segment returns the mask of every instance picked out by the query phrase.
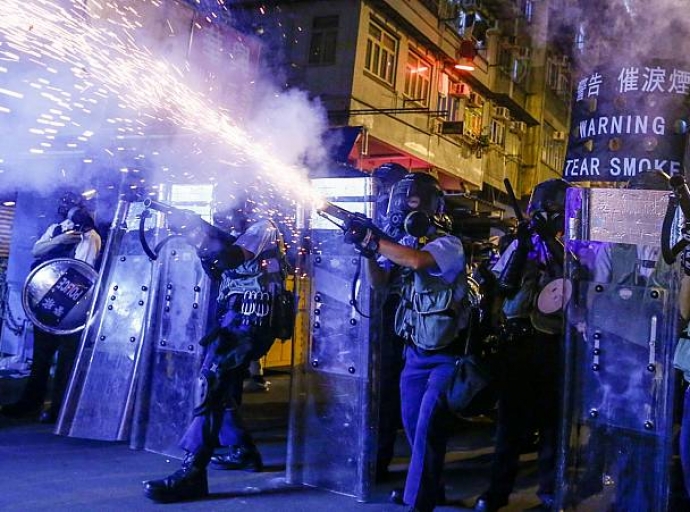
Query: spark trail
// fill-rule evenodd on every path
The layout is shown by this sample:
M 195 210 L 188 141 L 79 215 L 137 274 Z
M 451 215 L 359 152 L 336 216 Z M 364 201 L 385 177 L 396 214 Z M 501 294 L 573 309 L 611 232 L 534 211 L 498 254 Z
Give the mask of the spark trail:
M 104 115 L 106 104 L 117 103 L 118 115 L 107 113 L 106 126 L 115 132 L 113 136 L 116 140 L 132 135 L 145 135 L 147 130 L 160 124 L 173 125 L 185 134 L 210 140 L 224 151 L 215 158 L 221 169 L 227 170 L 238 162 L 245 163 L 263 177 L 295 199 L 310 199 L 310 186 L 305 177 L 307 171 L 300 165 L 285 161 L 270 151 L 270 141 L 256 140 L 229 116 L 227 111 L 187 83 L 188 70 L 174 65 L 141 42 L 144 23 L 150 23 L 135 9 L 142 4 L 159 7 L 163 2 L 155 1 L 93 3 L 90 13 L 73 0 L 69 8 L 62 7 L 54 0 L 1 0 L 0 5 L 0 122 L 3 115 L 22 118 L 22 109 L 31 112 L 37 107 L 26 105 L 29 95 L 38 95 L 44 107 L 27 130 L 34 138 L 28 152 L 38 154 L 51 149 L 60 136 L 71 138 L 68 147 L 75 149 L 93 140 L 102 128 L 100 115 Z

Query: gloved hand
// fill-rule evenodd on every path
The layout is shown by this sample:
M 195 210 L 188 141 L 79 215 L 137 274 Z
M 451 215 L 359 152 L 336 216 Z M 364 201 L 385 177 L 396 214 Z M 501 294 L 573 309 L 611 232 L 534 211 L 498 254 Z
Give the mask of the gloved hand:
M 690 245 L 687 245 L 681 254 L 681 267 L 683 271 L 686 276 L 690 276 Z
M 354 245 L 355 250 L 359 252 L 364 256 L 368 258 L 374 258 L 378 250 L 380 238 L 380 231 L 375 227 L 370 219 L 366 218 L 355 217 L 349 220 L 345 227 L 344 238 L 344 242 L 350 244 Z
M 531 248 L 532 228 L 530 222 L 527 220 L 523 220 L 518 223 L 516 231 L 516 238 L 518 242 L 518 247 L 527 249 Z
M 167 218 L 168 222 L 168 228 L 172 231 L 179 234 L 187 234 L 193 232 L 196 228 L 201 226 L 202 220 L 197 214 L 189 210 L 174 210 L 168 214 Z

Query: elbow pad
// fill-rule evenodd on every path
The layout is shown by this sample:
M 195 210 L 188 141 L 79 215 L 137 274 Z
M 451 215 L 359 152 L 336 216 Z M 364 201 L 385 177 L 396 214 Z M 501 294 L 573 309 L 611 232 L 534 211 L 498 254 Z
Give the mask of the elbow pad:
M 519 244 L 515 250 L 510 256 L 498 279 L 497 283 L 499 290 L 509 298 L 515 295 L 521 287 L 522 278 L 529 251 L 528 248 Z
M 221 247 L 215 248 L 205 245 L 196 251 L 204 267 L 210 275 L 218 277 L 223 271 L 236 268 L 242 264 L 245 260 L 244 253 L 241 248 L 235 245 L 226 245 Z
M 230 245 L 224 247 L 218 254 L 215 263 L 214 261 L 216 267 L 221 270 L 234 269 L 241 265 L 245 260 L 244 253 L 241 248 L 235 245 Z

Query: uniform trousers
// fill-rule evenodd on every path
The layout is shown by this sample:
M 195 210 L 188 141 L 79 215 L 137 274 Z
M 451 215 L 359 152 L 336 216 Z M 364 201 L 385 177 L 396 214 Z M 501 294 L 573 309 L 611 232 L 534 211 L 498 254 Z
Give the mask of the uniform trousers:
M 551 504 L 553 500 L 555 481 L 558 421 L 560 414 L 560 405 L 561 346 L 560 335 L 551 335 L 530 330 L 514 336 L 503 336 L 495 368 L 499 388 L 498 413 L 495 448 L 489 488 L 485 494 L 497 502 L 506 501 L 512 492 L 519 469 L 519 457 L 536 432 L 538 436 L 538 495 L 544 504 Z
M 199 379 L 197 384 L 196 403 L 193 419 L 179 442 L 179 446 L 188 452 L 195 454 L 198 460 L 207 462 L 216 447 L 222 446 L 249 445 L 253 443 L 251 435 L 244 424 L 240 410 L 242 399 L 243 381 L 251 361 L 261 358 L 267 353 L 274 341 L 268 326 L 242 325 L 242 316 L 231 311 L 222 319 L 220 333 L 207 347 Z
M 81 332 L 68 335 L 57 335 L 49 333 L 35 326 L 34 328 L 33 358 L 30 375 L 20 401 L 24 405 L 28 408 L 40 408 L 46 398 L 50 376 L 50 372 L 56 353 L 57 355 L 56 367 L 52 384 L 50 413 L 56 418 L 59 413 L 74 363 L 81 336 Z
M 403 497 L 405 503 L 415 507 L 420 512 L 432 512 L 443 489 L 442 476 L 448 438 L 450 434 L 453 421 L 453 417 L 448 408 L 445 394 L 452 376 L 457 356 L 449 351 L 426 351 L 413 346 L 406 346 L 404 350 L 404 365 L 401 376 L 400 385 L 403 426 L 412 451 Z

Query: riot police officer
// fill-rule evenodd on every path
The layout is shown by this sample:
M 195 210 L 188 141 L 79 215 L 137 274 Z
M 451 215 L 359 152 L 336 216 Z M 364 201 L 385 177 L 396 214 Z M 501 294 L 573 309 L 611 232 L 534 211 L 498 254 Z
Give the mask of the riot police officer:
M 499 289 L 502 296 L 502 314 L 504 318 L 500 330 L 500 346 L 496 364 L 499 390 L 498 413 L 495 447 L 489 487 L 475 502 L 474 510 L 478 512 L 493 512 L 507 505 L 518 471 L 520 453 L 534 433 L 538 432 L 539 496 L 543 510 L 549 510 L 553 503 L 555 472 L 556 438 L 560 399 L 559 382 L 561 355 L 562 311 L 547 306 L 545 312 L 543 304 L 553 305 L 554 300 L 547 295 L 554 288 L 548 285 L 563 277 L 564 252 L 558 238 L 563 231 L 565 196 L 569 184 L 561 179 L 551 179 L 537 185 L 533 191 L 528 208 L 528 218 L 519 224 L 516 238 L 497 261 L 492 270 L 497 275 Z
M 396 183 L 391 191 L 388 209 L 389 237 L 385 236 L 367 220 L 353 219 L 346 228 L 345 239 L 368 258 L 368 272 L 373 286 L 382 286 L 390 276 L 385 263 L 390 262 L 399 269 L 401 282 L 401 296 L 395 317 L 395 331 L 405 340 L 404 363 L 400 381 L 403 426 L 412 450 L 402 501 L 415 511 L 428 512 L 443 500 L 442 474 L 451 417 L 445 397 L 456 359 L 464 344 L 460 341 L 468 323 L 469 311 L 466 301 L 467 285 L 465 258 L 461 241 L 449 233 L 449 223 L 444 213 L 443 192 L 437 180 L 429 174 L 410 173 Z M 397 234 L 403 235 L 397 243 L 395 239 Z
M 144 496 L 158 502 L 172 502 L 201 498 L 208 494 L 207 467 L 210 462 L 215 469 L 259 471 L 263 469 L 262 458 L 241 418 L 240 409 L 244 377 L 251 362 L 265 355 L 275 340 L 275 326 L 271 323 L 275 299 L 282 290 L 285 282 L 284 245 L 282 234 L 271 220 L 258 216 L 250 199 L 244 199 L 214 216 L 215 227 L 192 215 L 177 215 L 170 219 L 173 229 L 182 232 L 195 247 L 207 274 L 220 281 L 218 300 L 218 327 L 202 340 L 206 351 L 200 374 L 196 383 L 194 417 L 179 443 L 186 453 L 181 468 L 166 478 L 144 482 Z M 213 455 L 214 447 L 219 446 L 229 447 L 228 453 Z
M 394 274 L 389 280 L 389 284 L 383 306 L 381 319 L 384 331 L 381 339 L 379 401 L 378 428 L 378 442 L 376 458 L 376 481 L 385 481 L 389 475 L 389 466 L 393 458 L 396 439 L 401 426 L 399 384 L 403 361 L 402 354 L 404 342 L 396 333 L 394 327 L 394 316 L 400 300 L 400 280 Z M 388 206 L 391 188 L 408 173 L 407 169 L 396 163 L 391 162 L 380 165 L 371 173 L 376 185 L 376 215 L 375 224 L 385 232 L 388 228 Z
M 47 393 L 53 359 L 58 354 L 52 384 L 50 405 L 48 409 L 40 412 L 39 419 L 41 423 L 53 424 L 57 419 L 78 349 L 81 333 L 59 335 L 48 332 L 36 324 L 33 329 L 34 341 L 31 371 L 26 385 L 19 400 L 2 408 L 2 415 L 14 417 L 35 414 L 41 410 Z M 33 246 L 32 253 L 35 259 L 32 263 L 32 268 L 36 268 L 41 264 L 54 258 L 74 258 L 95 267 L 98 263 L 102 242 L 92 216 L 80 195 L 70 191 L 64 193 L 60 198 L 57 210 L 61 222 L 51 224 Z

